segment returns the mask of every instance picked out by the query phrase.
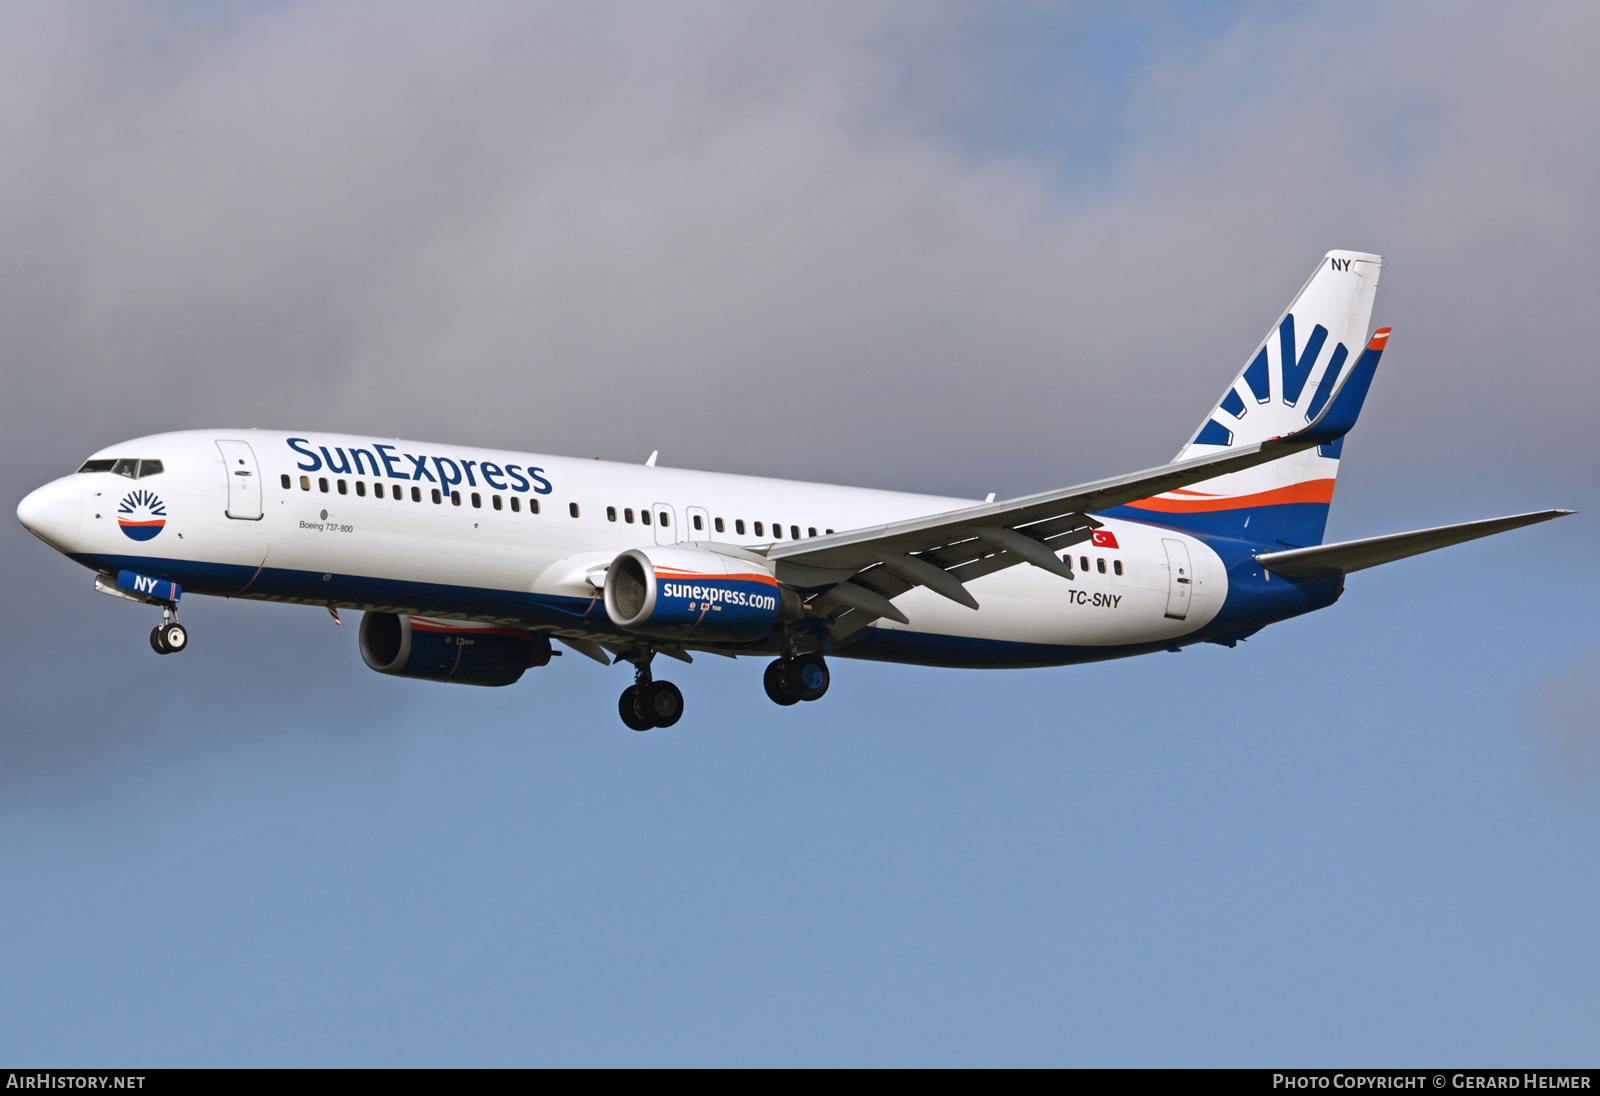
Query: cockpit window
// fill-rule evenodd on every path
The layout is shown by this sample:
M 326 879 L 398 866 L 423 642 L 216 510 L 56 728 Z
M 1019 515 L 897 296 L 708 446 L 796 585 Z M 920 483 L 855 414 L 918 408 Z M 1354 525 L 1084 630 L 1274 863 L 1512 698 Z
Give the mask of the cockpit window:
M 123 459 L 99 459 L 87 461 L 78 471 L 82 473 L 97 473 L 108 472 L 132 479 L 142 478 L 161 474 L 164 470 L 163 463 L 158 460 Z

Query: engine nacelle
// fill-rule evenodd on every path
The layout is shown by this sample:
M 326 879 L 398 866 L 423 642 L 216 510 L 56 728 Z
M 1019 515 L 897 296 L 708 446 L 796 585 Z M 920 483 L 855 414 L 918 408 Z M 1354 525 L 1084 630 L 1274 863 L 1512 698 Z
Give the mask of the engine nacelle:
M 359 649 L 365 663 L 376 672 L 405 677 L 484 686 L 501 686 L 515 683 L 527 668 L 546 665 L 553 655 L 548 636 L 518 628 L 367 611 L 359 629 Z
M 613 624 L 630 631 L 685 640 L 747 640 L 767 636 L 780 620 L 781 589 L 772 574 L 760 563 L 701 549 L 679 546 L 659 546 L 626 550 L 612 561 L 605 576 L 604 597 L 607 614 Z

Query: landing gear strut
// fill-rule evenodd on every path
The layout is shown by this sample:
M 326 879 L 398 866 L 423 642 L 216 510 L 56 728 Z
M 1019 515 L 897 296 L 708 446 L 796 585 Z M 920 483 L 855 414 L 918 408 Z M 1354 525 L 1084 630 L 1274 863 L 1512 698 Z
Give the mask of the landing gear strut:
M 671 681 L 654 681 L 649 667 L 655 653 L 648 650 L 632 657 L 636 667 L 635 684 L 624 690 L 619 699 L 619 713 L 625 725 L 636 731 L 670 727 L 682 717 L 685 702 L 680 691 Z
M 163 608 L 163 622 L 150 632 L 150 645 L 156 653 L 164 655 L 183 651 L 187 645 L 187 633 L 185 628 L 178 622 L 175 609 L 170 605 Z
M 763 684 L 769 698 L 779 705 L 788 706 L 803 701 L 814 701 L 826 693 L 831 680 L 829 670 L 821 654 L 812 653 L 793 657 L 780 658 L 770 663 L 764 674 Z

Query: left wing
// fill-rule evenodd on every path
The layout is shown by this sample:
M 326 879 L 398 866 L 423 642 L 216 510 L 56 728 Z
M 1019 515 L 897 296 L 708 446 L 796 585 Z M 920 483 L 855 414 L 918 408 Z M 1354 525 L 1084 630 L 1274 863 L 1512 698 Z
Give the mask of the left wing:
M 819 538 L 776 543 L 766 551 L 779 581 L 805 591 L 807 608 L 827 621 L 831 637 L 837 640 L 880 617 L 910 623 L 890 599 L 920 585 L 975 610 L 979 606 L 963 583 L 1025 561 L 1069 579 L 1072 568 L 1056 552 L 1090 538 L 1099 524 L 1089 514 L 1283 458 L 1342 437 L 1354 425 L 1378 359 L 1364 354 L 1314 421 L 1292 434 L 1139 472 L 1049 492 Z
M 1260 554 L 1254 558 L 1267 570 L 1286 577 L 1310 577 L 1344 574 L 1494 534 L 1572 514 L 1573 510 L 1553 509 L 1548 510 L 1346 542 Z

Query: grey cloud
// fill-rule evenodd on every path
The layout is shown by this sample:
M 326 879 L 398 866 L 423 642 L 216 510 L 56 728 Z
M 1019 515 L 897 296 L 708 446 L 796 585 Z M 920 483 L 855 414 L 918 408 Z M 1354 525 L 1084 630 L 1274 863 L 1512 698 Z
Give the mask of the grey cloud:
M 1542 732 L 1541 751 L 1553 772 L 1564 782 L 1574 786 L 1591 785 L 1600 777 L 1600 645 L 1581 652 L 1564 667 L 1537 684 L 1527 697 L 1527 714 Z

